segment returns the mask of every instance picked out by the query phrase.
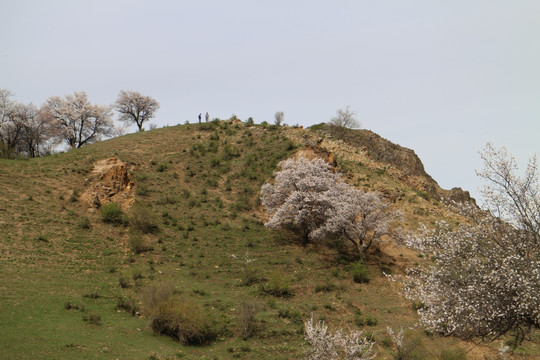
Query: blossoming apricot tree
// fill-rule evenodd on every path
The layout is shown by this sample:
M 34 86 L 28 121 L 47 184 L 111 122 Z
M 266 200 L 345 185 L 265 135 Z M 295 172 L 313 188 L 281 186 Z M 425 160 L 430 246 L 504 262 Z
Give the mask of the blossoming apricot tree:
M 368 193 L 350 186 L 341 180 L 341 174 L 332 172 L 330 164 L 319 158 L 311 160 L 302 157 L 288 159 L 277 165 L 282 169 L 276 173 L 274 184 L 264 184 L 261 191 L 261 201 L 264 209 L 270 217 L 269 221 L 265 224 L 268 228 L 276 230 L 290 230 L 298 234 L 304 242 L 320 240 L 328 238 L 346 239 L 352 243 L 359 254 L 366 251 L 372 243 L 379 241 L 382 235 L 391 233 L 390 223 L 400 214 L 388 210 L 387 204 L 376 193 Z
M 424 229 L 421 233 L 408 239 L 408 245 L 432 257 L 435 262 L 431 265 L 408 270 L 408 282 L 405 293 L 409 298 L 420 301 L 425 305 L 419 311 L 423 324 L 432 330 L 448 335 L 455 335 L 466 339 L 477 338 L 490 341 L 498 338 L 507 333 L 513 333 L 518 345 L 532 329 L 540 329 L 540 191 L 536 161 L 533 157 L 530 161 L 525 176 L 521 178 L 515 175 L 516 161 L 503 150 L 496 150 L 489 143 L 482 155 L 485 167 L 478 175 L 490 181 L 484 191 L 488 210 L 484 211 L 472 205 L 454 204 L 469 221 L 454 228 L 441 221 L 434 230 Z

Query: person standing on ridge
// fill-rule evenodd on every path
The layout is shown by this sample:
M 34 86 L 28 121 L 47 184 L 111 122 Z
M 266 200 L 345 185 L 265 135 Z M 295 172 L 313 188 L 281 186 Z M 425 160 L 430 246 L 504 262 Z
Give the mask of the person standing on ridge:
M 209 120 L 209 114 L 207 111 L 205 117 L 206 122 L 210 121 Z
M 202 115 L 202 114 L 201 112 L 198 116 L 199 123 L 201 123 Z

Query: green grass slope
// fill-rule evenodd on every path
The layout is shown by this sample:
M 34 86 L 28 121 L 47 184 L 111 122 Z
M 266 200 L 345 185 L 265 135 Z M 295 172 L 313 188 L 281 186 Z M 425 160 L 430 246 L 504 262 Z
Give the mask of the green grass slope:
M 266 229 L 257 196 L 262 184 L 270 180 L 278 162 L 294 154 L 299 146 L 287 138 L 284 128 L 237 125 L 222 122 L 171 127 L 116 138 L 62 154 L 24 161 L 0 161 L 0 358 L 11 359 L 281 359 L 302 358 L 307 348 L 303 336 L 303 321 L 313 315 L 328 322 L 332 328 L 360 328 L 377 341 L 378 358 L 392 358 L 394 352 L 385 327 L 411 327 L 417 320 L 413 306 L 399 295 L 396 285 L 386 280 L 382 272 L 400 272 L 403 267 L 416 261 L 414 255 L 389 243 L 375 249 L 368 259 L 369 283 L 354 283 L 353 274 L 358 266 L 342 246 L 302 245 Z M 218 338 L 206 345 L 183 345 L 169 337 L 153 333 L 140 307 L 141 294 L 147 287 L 168 283 L 178 296 L 212 319 Z M 91 212 L 79 197 L 88 186 L 87 179 L 95 161 L 114 156 L 127 163 L 135 186 L 136 205 L 117 223 L 104 223 L 100 212 Z M 406 194 L 401 201 L 408 212 L 407 221 L 412 228 L 422 217 L 429 222 L 433 216 L 414 209 L 437 207 L 436 203 L 380 172 L 372 172 L 354 161 L 339 161 L 342 170 L 360 178 L 365 187 L 376 188 L 378 183 L 386 183 Z M 464 347 L 456 340 L 413 331 L 426 358 L 440 358 L 441 349 Z M 142 208 L 144 222 L 152 225 L 152 232 L 136 233 L 132 210 Z M 138 254 L 133 245 L 137 241 L 147 248 Z M 539 349 L 530 347 L 522 350 L 524 356 Z M 251 333 L 245 334 L 246 322 L 250 325 Z

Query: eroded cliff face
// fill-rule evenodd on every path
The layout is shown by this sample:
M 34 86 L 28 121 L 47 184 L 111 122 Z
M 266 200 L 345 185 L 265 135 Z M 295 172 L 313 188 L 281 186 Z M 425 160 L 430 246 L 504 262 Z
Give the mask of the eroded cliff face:
M 87 179 L 87 188 L 81 196 L 81 200 L 85 201 L 91 209 L 98 209 L 102 206 L 112 202 L 117 203 L 123 210 L 127 210 L 134 202 L 134 196 L 133 191 L 134 183 L 131 179 L 128 172 L 127 165 L 115 157 L 111 158 L 100 160 L 95 163 L 92 171 Z
M 330 127 L 324 125 L 320 130 L 314 131 L 295 129 L 290 129 L 288 135 L 290 139 L 305 146 L 325 152 L 325 156 L 331 163 L 336 157 L 348 160 L 357 161 L 374 170 L 384 169 L 394 178 L 410 187 L 427 193 L 432 197 L 437 199 L 444 198 L 460 202 L 475 202 L 468 192 L 458 188 L 447 190 L 441 188 L 438 184 L 425 170 L 422 162 L 413 150 L 401 146 L 383 138 L 370 130 L 353 130 L 347 131 L 338 139 L 334 137 Z

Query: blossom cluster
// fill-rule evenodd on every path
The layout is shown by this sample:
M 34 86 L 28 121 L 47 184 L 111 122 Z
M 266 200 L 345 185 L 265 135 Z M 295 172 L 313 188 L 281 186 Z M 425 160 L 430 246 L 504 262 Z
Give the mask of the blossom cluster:
M 275 184 L 264 184 L 261 191 L 261 201 L 264 209 L 270 217 L 269 221 L 265 224 L 268 228 L 278 230 L 291 230 L 299 234 L 305 242 L 333 238 L 341 238 L 350 241 L 359 252 L 364 251 L 374 242 L 380 240 L 381 236 L 390 232 L 390 223 L 400 215 L 398 213 L 389 211 L 388 206 L 377 193 L 367 193 L 351 186 L 341 180 L 341 175 L 331 171 L 330 164 L 319 158 L 311 160 L 302 157 L 283 161 L 278 166 L 282 169 L 275 174 Z
M 362 337 L 363 331 L 351 331 L 345 335 L 341 329 L 334 333 L 330 333 L 326 324 L 321 321 L 315 323 L 313 317 L 304 323 L 305 329 L 305 338 L 313 348 L 306 357 L 306 360 L 332 360 L 336 359 L 353 360 L 370 360 L 375 358 L 373 351 L 373 347 L 375 343 L 372 339 Z
M 430 265 L 409 269 L 407 273 L 406 296 L 411 299 L 421 301 L 424 305 L 419 311 L 422 323 L 430 329 L 447 335 L 451 334 L 465 338 L 479 337 L 486 340 L 495 339 L 510 331 L 514 332 L 520 342 L 531 329 L 540 328 L 540 245 L 535 240 L 535 234 L 518 229 L 494 216 L 471 205 L 461 205 L 461 212 L 469 217 L 470 221 L 452 229 L 446 222 L 439 222 L 435 229 L 429 230 L 425 227 L 407 240 L 407 245 L 423 253 L 434 261 Z

